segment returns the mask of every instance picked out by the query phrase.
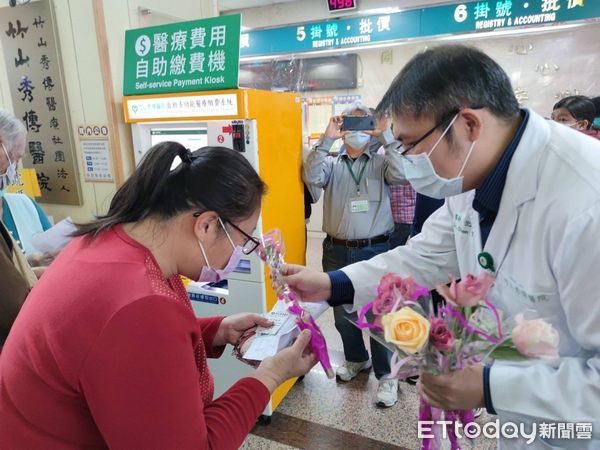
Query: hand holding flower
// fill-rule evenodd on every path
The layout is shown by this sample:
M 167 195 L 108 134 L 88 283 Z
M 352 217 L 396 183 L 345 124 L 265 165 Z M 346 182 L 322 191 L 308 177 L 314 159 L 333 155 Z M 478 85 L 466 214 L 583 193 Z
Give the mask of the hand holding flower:
M 435 376 L 425 371 L 421 372 L 420 381 L 417 387 L 420 394 L 425 401 L 431 406 L 445 410 L 468 410 L 484 406 L 483 371 L 483 365 L 470 365 L 461 370 Z

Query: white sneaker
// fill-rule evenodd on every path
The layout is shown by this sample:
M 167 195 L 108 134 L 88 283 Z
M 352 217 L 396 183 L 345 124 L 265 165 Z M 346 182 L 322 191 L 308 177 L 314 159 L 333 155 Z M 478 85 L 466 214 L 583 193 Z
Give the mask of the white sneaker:
M 379 383 L 376 396 L 376 402 L 377 406 L 384 407 L 390 407 L 397 403 L 398 399 L 398 380 L 394 379 L 381 379 Z
M 356 377 L 361 371 L 368 371 L 371 367 L 371 359 L 363 362 L 353 362 L 345 361 L 343 365 L 338 367 L 336 371 L 336 377 L 342 381 L 349 381 Z

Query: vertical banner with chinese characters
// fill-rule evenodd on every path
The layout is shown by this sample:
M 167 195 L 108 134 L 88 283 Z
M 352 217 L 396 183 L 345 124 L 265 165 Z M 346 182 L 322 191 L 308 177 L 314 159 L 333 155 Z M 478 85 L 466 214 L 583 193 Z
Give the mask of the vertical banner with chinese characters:
M 241 15 L 230 15 L 212 18 L 137 29 L 127 31 L 125 36 L 124 95 L 130 95 L 238 88 L 239 52 Z
M 62 69 L 51 7 L 48 0 L 29 3 L 26 7 L 5 7 L 0 9 L 1 36 L 5 63 L 9 81 L 14 114 L 24 122 L 28 130 L 26 149 L 23 161 L 23 167 L 35 169 L 41 193 L 40 202 L 77 205 L 81 204 L 80 187 L 70 122 L 62 78 Z

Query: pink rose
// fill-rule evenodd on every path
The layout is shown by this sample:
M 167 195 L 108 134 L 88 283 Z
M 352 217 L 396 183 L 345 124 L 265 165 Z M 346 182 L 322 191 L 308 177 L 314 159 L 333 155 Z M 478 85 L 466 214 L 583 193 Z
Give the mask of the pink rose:
M 398 286 L 402 284 L 403 280 L 402 278 L 392 273 L 389 273 L 381 278 L 379 286 L 377 291 L 386 291 Z
M 393 291 L 393 289 L 389 287 L 385 290 L 378 289 L 379 293 L 377 297 L 374 301 L 372 310 L 373 314 L 377 316 L 389 313 L 392 309 L 396 301 Z
M 380 284 L 377 292 L 387 292 L 385 291 L 396 289 L 399 295 L 400 295 L 406 300 L 416 300 L 418 297 L 428 295 L 428 289 L 417 284 L 412 277 L 402 278 L 394 274 L 390 273 L 381 278 Z
M 442 318 L 436 317 L 430 320 L 430 340 L 433 346 L 440 351 L 445 352 L 450 351 L 453 347 L 454 342 L 454 338 L 451 332 L 447 327 L 445 322 Z
M 476 305 L 485 299 L 491 286 L 493 285 L 495 278 L 487 272 L 482 272 L 479 276 L 475 277 L 470 274 L 467 275 L 457 283 L 454 277 L 449 278 L 451 282 L 450 287 L 440 284 L 435 287 L 438 292 L 444 299 L 452 304 L 462 307 L 471 307 Z
M 515 318 L 517 324 L 512 331 L 511 337 L 518 351 L 525 356 L 536 358 L 545 358 L 549 359 L 558 357 L 559 335 L 557 331 L 548 323 L 541 319 L 525 320 L 523 314 L 517 314 Z

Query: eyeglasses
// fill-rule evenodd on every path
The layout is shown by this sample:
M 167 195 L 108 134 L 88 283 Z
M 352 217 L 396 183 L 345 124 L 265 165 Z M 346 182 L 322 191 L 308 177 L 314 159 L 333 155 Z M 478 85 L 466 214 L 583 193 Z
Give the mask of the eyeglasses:
M 438 123 L 417 140 L 411 144 L 404 148 L 404 144 L 400 144 L 400 145 L 397 149 L 400 153 L 401 156 L 403 156 L 407 153 L 415 148 L 418 144 L 422 142 L 428 137 L 437 129 L 441 127 L 453 118 L 457 114 L 461 111 L 458 109 L 454 109 L 449 113 Z
M 246 239 L 243 246 L 242 245 L 242 250 L 243 254 L 248 255 L 254 252 L 261 244 L 260 240 L 254 237 L 249 235 L 237 226 L 230 221 L 223 218 L 221 219 L 224 224 L 229 224 L 233 228 L 243 235 Z M 196 212 L 192 214 L 195 217 L 199 217 L 203 212 Z
M 248 255 L 254 252 L 258 247 L 262 243 L 258 239 L 254 237 L 249 235 L 237 226 L 228 220 L 223 220 L 230 225 L 247 239 L 242 247 L 243 254 Z

